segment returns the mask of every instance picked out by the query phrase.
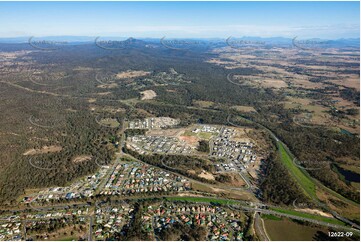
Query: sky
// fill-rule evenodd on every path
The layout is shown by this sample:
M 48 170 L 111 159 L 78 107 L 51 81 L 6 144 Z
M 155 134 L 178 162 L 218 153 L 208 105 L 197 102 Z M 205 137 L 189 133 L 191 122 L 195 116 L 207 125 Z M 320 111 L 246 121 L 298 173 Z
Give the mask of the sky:
M 270 37 L 286 37 L 335 39 L 342 38 L 360 38 L 360 7 L 359 2 L 354 2 L 0 2 L 0 37 L 55 36 L 113 36 L 143 38 L 147 37 L 160 38 L 164 36 L 174 38 L 220 38 L 249 36 Z

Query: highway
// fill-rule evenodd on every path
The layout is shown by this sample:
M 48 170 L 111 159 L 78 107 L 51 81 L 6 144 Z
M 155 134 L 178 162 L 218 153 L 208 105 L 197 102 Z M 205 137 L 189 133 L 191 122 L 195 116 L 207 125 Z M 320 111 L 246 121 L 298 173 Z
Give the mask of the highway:
M 316 198 L 312 197 L 312 200 L 320 207 L 324 209 L 330 213 L 338 219 L 358 229 L 360 229 L 359 225 L 354 223 L 346 218 L 343 217 L 336 212 L 332 210 L 325 204 L 320 201 Z M 285 148 L 286 152 L 290 154 L 291 157 L 295 157 L 288 148 L 271 130 L 264 126 L 254 121 L 248 119 L 244 117 L 240 116 L 243 119 L 254 124 L 263 129 L 267 131 L 276 142 L 280 142 Z M 322 188 L 326 188 L 327 192 L 331 189 L 328 189 L 322 184 L 310 176 L 308 172 L 306 170 L 302 169 L 300 170 L 309 177 L 314 183 Z M 240 126 L 239 125 L 232 123 L 230 120 L 231 115 L 230 114 L 227 118 L 227 122 L 232 125 L 236 127 Z M 331 191 L 335 194 L 337 192 Z M 338 194 L 338 195 L 342 197 L 342 196 Z
M 299 220 L 342 230 L 350 230 L 359 232 L 359 225 L 356 224 L 331 210 L 324 204 L 317 200 L 315 201 L 319 206 L 328 211 L 336 218 L 352 226 L 352 227 L 334 224 L 314 219 L 307 218 L 300 216 L 293 215 L 272 210 L 273 209 L 264 208 L 265 204 L 259 203 L 252 203 L 248 201 L 225 199 L 231 202 L 239 202 L 238 206 L 232 205 L 227 205 L 232 209 L 242 209 L 243 211 L 256 213 L 255 222 L 255 228 L 262 234 L 260 235 L 269 241 L 269 237 L 264 229 L 263 221 L 258 214 L 267 214 Z M 226 190 L 252 190 L 252 186 L 247 178 L 246 178 L 240 174 L 247 184 L 247 189 L 227 186 L 210 184 L 191 179 L 175 172 L 167 170 L 167 171 L 183 177 L 191 181 L 210 187 L 220 188 Z M 69 204 L 65 205 L 35 207 L 30 203 L 29 205 L 31 209 L 39 211 L 62 209 L 66 209 L 73 206 Z M 120 143 L 120 157 L 127 156 L 142 163 L 146 163 L 122 152 L 122 148 L 124 147 L 124 122 L 123 120 L 122 129 L 122 137 Z M 92 241 L 92 228 L 93 220 L 90 215 L 89 226 L 89 235 L 88 239 Z M 268 131 L 276 142 L 281 142 L 271 131 L 262 125 L 255 123 Z M 125 199 L 139 199 L 140 197 L 115 197 L 114 199 L 120 200 Z M 156 194 L 151 196 L 142 197 L 140 198 L 160 198 Z M 232 126 L 238 126 L 230 122 L 230 116 L 228 116 L 227 120 Z M 161 164 L 173 171 L 173 168 L 166 166 L 162 161 Z M 81 203 L 77 206 L 90 206 L 87 204 Z M 202 196 L 205 197 L 215 199 L 215 197 L 209 196 Z M 174 197 L 178 195 L 171 195 L 163 197 Z M 189 197 L 191 197 L 193 193 L 189 193 Z M 156 168 L 162 169 L 160 166 Z M 253 121 L 246 119 L 248 121 L 253 122 Z
M 267 207 L 267 205 L 262 203 L 253 203 L 249 201 L 236 200 L 232 199 L 223 199 L 229 201 L 229 205 L 226 205 L 231 209 L 237 210 L 241 209 L 247 212 L 253 212 L 267 214 L 299 220 L 334 228 L 345 230 L 350 230 L 359 232 L 359 229 L 357 227 L 353 228 L 348 226 L 333 224 L 322 221 L 289 214 L 285 213 L 278 212 L 268 208 L 264 209 L 263 207 Z M 45 207 L 37 208 L 32 207 L 32 209 L 39 211 L 49 210 L 64 209 L 68 209 L 75 205 L 68 204 L 70 205 L 65 205 L 49 206 Z M 152 196 L 136 197 L 116 197 L 117 200 L 132 200 L 143 199 L 160 198 L 159 196 L 153 195 Z M 85 203 L 76 204 L 77 207 L 85 207 L 90 205 Z M 196 196 L 201 197 L 207 198 L 216 199 L 218 198 L 207 196 L 202 196 Z M 169 195 L 167 196 L 161 196 L 164 197 L 177 197 L 177 195 Z M 192 193 L 188 193 L 188 197 L 192 197 Z M 180 198 L 184 197 L 184 195 L 180 194 L 179 195 Z M 234 201 L 238 203 L 238 205 L 233 205 Z M 276 208 L 278 207 L 272 206 L 270 208 Z
M 349 226 L 340 225 L 329 223 L 322 221 L 314 219 L 307 218 L 299 216 L 283 213 L 268 209 L 263 209 L 255 207 L 241 206 L 240 205 L 238 209 L 241 209 L 245 211 L 254 212 L 265 214 L 273 215 L 281 217 L 286 217 L 292 219 L 304 221 L 320 225 L 334 228 L 344 230 L 350 230 L 354 231 L 359 232 L 359 229 L 349 227 Z M 234 207 L 234 209 L 237 209 L 237 208 Z
M 228 201 L 229 203 L 227 207 L 233 210 L 241 210 L 252 213 L 256 213 L 255 222 L 255 227 L 257 231 L 261 233 L 260 236 L 270 240 L 265 230 L 261 219 L 258 214 L 268 214 L 307 222 L 319 225 L 337 229 L 344 231 L 353 231 L 359 233 L 359 229 L 347 226 L 330 223 L 315 219 L 305 218 L 305 217 L 293 215 L 272 210 L 267 207 L 265 208 L 263 207 L 267 206 L 261 203 L 254 203 L 247 201 L 236 200 L 230 199 L 223 199 Z M 64 209 L 68 209 L 75 204 L 69 205 L 63 205 L 42 207 L 41 209 L 37 208 L 31 208 L 37 211 Z M 144 199 L 161 198 L 155 194 L 151 196 L 139 197 L 114 197 L 114 199 L 119 200 L 131 200 Z M 93 220 L 92 215 L 89 215 L 89 232 L 88 238 L 91 242 L 92 238 L 92 230 Z M 179 196 L 180 199 L 185 198 L 184 194 L 179 194 L 177 195 L 161 196 L 166 198 L 169 197 L 175 197 Z M 91 206 L 88 204 L 82 203 L 77 205 L 78 207 Z M 218 198 L 207 196 L 196 196 L 199 198 L 203 197 L 206 198 L 216 199 Z M 185 197 L 192 197 L 191 192 Z M 3 218 L 0 218 L 2 220 L 7 220 Z M 235 201 L 238 204 L 234 204 Z

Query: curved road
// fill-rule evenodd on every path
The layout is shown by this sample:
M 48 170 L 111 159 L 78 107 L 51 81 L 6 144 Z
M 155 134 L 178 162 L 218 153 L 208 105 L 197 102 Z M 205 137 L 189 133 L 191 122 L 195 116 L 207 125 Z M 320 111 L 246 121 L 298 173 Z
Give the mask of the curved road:
M 328 206 L 317 199 L 316 198 L 312 198 L 312 199 L 316 204 L 324 209 L 330 213 L 335 217 L 340 220 L 360 230 L 360 225 L 356 224 L 344 217 L 343 217 L 334 211 L 329 208 Z M 261 128 L 267 131 L 275 141 L 280 143 L 285 147 L 285 151 L 289 153 L 291 157 L 295 157 L 288 148 L 287 145 L 282 142 L 271 130 L 264 126 L 263 125 L 239 115 L 241 118 L 256 125 Z M 314 182 L 317 187 L 317 185 L 321 186 L 319 182 L 312 178 L 306 170 L 302 170 L 303 173 L 307 174 L 307 178 L 308 177 Z M 235 124 L 230 121 L 231 114 L 227 118 L 227 122 L 232 125 L 237 127 L 240 126 Z M 324 187 L 323 185 L 322 188 Z

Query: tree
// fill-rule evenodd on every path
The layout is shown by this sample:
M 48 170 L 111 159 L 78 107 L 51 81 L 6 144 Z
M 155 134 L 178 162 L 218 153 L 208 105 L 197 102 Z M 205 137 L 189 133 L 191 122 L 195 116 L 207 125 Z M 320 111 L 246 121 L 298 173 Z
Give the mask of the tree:
M 198 146 L 198 151 L 202 152 L 209 153 L 210 149 L 209 144 L 209 142 L 205 140 L 201 140 L 197 143 L 199 143 Z

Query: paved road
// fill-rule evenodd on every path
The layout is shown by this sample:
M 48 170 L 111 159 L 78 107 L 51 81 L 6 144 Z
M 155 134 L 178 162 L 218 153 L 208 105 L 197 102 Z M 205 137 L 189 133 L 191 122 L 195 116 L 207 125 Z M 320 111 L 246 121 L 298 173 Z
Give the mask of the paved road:
M 325 204 L 318 200 L 318 198 L 312 198 L 312 199 L 316 204 L 324 209 L 330 213 L 338 219 L 358 229 L 360 229 L 359 225 L 354 223 L 346 218 L 340 215 L 336 212 L 332 210 Z M 285 148 L 287 153 L 288 152 L 292 158 L 294 156 L 288 148 L 286 144 L 285 144 L 269 129 L 261 124 L 258 123 L 254 121 L 248 119 L 244 117 L 240 116 L 241 118 L 246 120 L 250 122 L 267 131 L 276 142 L 280 142 Z M 311 177 L 307 171 L 302 169 L 302 173 L 303 171 L 314 183 L 322 188 L 326 188 L 328 190 L 325 186 L 318 181 Z M 238 125 L 235 124 L 230 121 L 231 114 L 227 118 L 227 122 L 232 125 L 237 127 Z M 336 193 L 335 191 L 331 190 L 332 192 Z M 342 195 L 337 194 L 340 196 Z
M 258 207 L 263 207 L 267 205 L 260 203 L 254 203 L 247 201 L 243 201 L 231 199 L 224 199 L 230 202 L 237 202 L 240 204 L 238 205 L 228 205 L 229 208 L 237 210 L 241 209 L 245 211 L 252 212 L 267 214 L 275 215 L 277 216 L 286 217 L 297 220 L 306 221 L 311 223 L 318 224 L 324 226 L 336 228 L 344 230 L 350 230 L 359 232 L 359 229 L 341 225 L 333 224 L 321 221 L 314 219 L 305 218 L 300 216 L 292 215 L 275 211 L 267 208 L 260 208 Z M 154 196 L 141 197 L 144 198 L 159 198 L 159 196 L 156 196 L 152 195 Z M 128 198 L 117 198 L 117 200 L 128 199 L 133 199 L 130 197 L 126 197 Z M 178 195 L 169 195 L 167 196 L 161 196 L 164 197 L 175 197 Z M 196 196 L 198 197 L 213 198 L 213 199 L 216 197 L 200 196 Z M 179 196 L 181 198 L 186 196 Z M 191 195 L 187 197 L 191 197 Z
M 290 218 L 309 222 L 325 226 L 346 230 L 350 230 L 359 231 L 355 228 L 359 229 L 359 226 L 346 219 L 339 215 L 335 212 L 331 210 L 330 211 L 336 218 L 350 224 L 355 227 L 354 229 L 346 226 L 332 224 L 325 222 L 317 220 L 286 214 L 278 212 L 268 209 L 262 209 L 257 206 L 266 206 L 263 204 L 256 204 L 250 205 L 244 204 L 239 207 L 246 211 L 250 211 L 258 213 L 271 214 L 278 216 L 286 217 Z M 43 210 L 60 209 L 64 209 L 70 206 L 66 205 L 61 205 L 59 206 L 52 206 L 37 208 L 32 207 L 33 209 L 38 210 Z M 264 127 L 265 126 L 259 125 L 269 131 L 272 136 L 277 142 L 280 141 L 271 131 Z M 222 189 L 228 189 L 232 190 L 232 188 L 226 186 L 222 186 Z M 150 196 L 149 198 L 153 197 L 155 198 L 159 198 L 159 196 Z M 126 199 L 139 199 L 135 198 L 127 197 Z M 92 227 L 92 218 L 90 222 L 90 227 Z M 214 185 L 208 184 L 204 184 L 208 186 L 212 186 Z M 91 239 L 91 230 L 90 232 L 89 239 Z M 201 182 L 194 180 L 194 182 L 201 183 Z M 81 205 L 88 205 L 86 204 L 78 204 Z M 177 195 L 171 195 L 173 197 Z M 116 198 L 120 200 L 122 198 Z M 228 201 L 234 201 L 233 199 Z M 238 199 L 237 202 L 241 202 Z M 192 180 L 187 177 L 185 178 Z M 214 198 L 213 196 L 209 198 Z M 177 175 L 181 174 L 176 173 Z M 143 163 L 145 162 L 139 161 Z M 229 121 L 229 116 L 228 119 Z
M 230 202 L 238 202 L 240 205 L 228 205 L 232 209 L 241 209 L 245 211 L 249 211 L 261 213 L 266 214 L 270 214 L 283 217 L 287 217 L 293 219 L 305 221 L 325 226 L 342 229 L 350 230 L 359 231 L 358 227 L 352 228 L 347 226 L 332 224 L 325 222 L 313 219 L 306 218 L 298 216 L 283 213 L 279 212 L 266 208 L 261 208 L 268 205 L 261 203 L 253 203 L 249 201 L 236 200 L 232 199 L 224 199 Z M 42 207 L 41 210 L 63 209 L 71 207 L 73 205 L 59 205 L 57 206 L 52 206 Z M 159 198 L 159 196 L 151 195 L 152 196 L 138 197 L 127 197 L 115 198 L 118 200 L 136 199 L 145 198 Z M 83 203 L 76 205 L 79 207 L 84 207 L 90 205 Z M 162 196 L 163 197 L 177 197 L 177 193 L 172 195 Z M 216 197 L 202 196 L 198 197 L 213 198 L 213 199 Z M 193 197 L 190 192 L 188 197 Z M 39 210 L 39 208 L 35 208 L 35 210 Z M 181 195 L 180 198 L 185 196 Z M 278 208 L 273 206 L 271 207 Z
M 268 206 L 266 204 L 258 203 L 251 203 L 248 201 L 250 205 L 246 204 L 240 206 L 240 208 L 246 211 L 251 211 L 259 213 L 270 214 L 286 217 L 299 220 L 306 221 L 317 224 L 336 228 L 343 229 L 352 229 L 352 228 L 345 226 L 337 225 L 324 222 L 317 220 L 304 218 L 302 217 L 291 215 L 286 214 L 278 212 L 272 210 L 259 208 L 260 207 Z M 37 208 L 31 206 L 31 203 L 30 205 L 31 207 L 36 210 L 48 210 L 56 208 L 60 209 L 64 209 L 69 207 L 68 205 L 52 206 Z M 334 213 L 333 213 L 335 217 L 341 220 L 344 219 Z M 138 199 L 133 197 L 125 197 L 127 198 L 122 198 L 125 199 Z M 89 206 L 86 204 L 80 204 L 77 206 Z M 359 228 L 356 224 L 356 226 L 352 223 L 354 227 L 359 229 Z M 149 198 L 157 197 L 160 198 L 157 196 L 149 196 Z M 230 201 L 235 201 L 239 202 L 238 200 L 234 200 L 228 199 Z M 192 181 L 196 182 L 201 183 L 201 182 L 194 180 Z M 139 162 L 144 163 L 146 163 L 145 162 L 138 160 Z M 177 196 L 175 195 L 170 195 L 170 197 Z M 213 185 L 207 184 L 204 185 L 212 186 Z M 179 176 L 181 174 L 175 173 Z M 353 230 L 358 231 L 357 229 L 353 229 Z M 233 189 L 231 188 L 227 187 L 229 188 L 227 189 Z M 121 198 L 116 198 L 119 199 L 123 199 Z M 213 198 L 215 197 L 210 197 Z
M 230 202 L 238 202 L 237 206 L 233 204 L 227 206 L 230 208 L 236 210 L 242 210 L 248 212 L 260 213 L 265 214 L 271 214 L 276 216 L 285 217 L 297 220 L 305 221 L 316 224 L 320 225 L 334 228 L 339 229 L 345 231 L 354 231 L 359 232 L 359 230 L 355 228 L 352 228 L 348 226 L 338 225 L 325 222 L 314 219 L 304 218 L 304 217 L 287 214 L 279 212 L 266 208 L 259 208 L 266 206 L 261 203 L 253 203 L 248 201 L 244 201 L 229 199 L 224 199 Z M 260 231 L 263 236 L 269 239 L 264 229 L 261 229 L 261 225 L 259 223 L 263 221 L 256 221 L 261 218 L 255 217 L 255 226 L 258 226 L 258 230 Z M 90 214 L 89 217 L 89 233 L 88 239 L 92 241 L 92 230 L 93 220 Z M 41 209 L 47 210 L 48 209 L 59 208 L 63 209 L 72 206 L 66 205 L 62 205 L 64 206 L 44 207 Z M 117 197 L 116 200 L 134 199 L 140 199 L 138 198 L 126 197 L 122 198 Z M 159 196 L 153 195 L 146 197 L 141 198 L 159 198 Z M 87 204 L 78 204 L 78 206 L 90 206 Z M 168 196 L 161 196 L 164 197 L 174 197 L 178 195 L 170 195 Z M 207 198 L 214 198 L 216 197 L 201 196 Z M 185 197 L 180 195 L 179 195 L 180 198 Z M 188 197 L 192 196 L 190 193 Z M 262 224 L 262 228 L 264 225 Z M 255 215 L 258 216 L 260 215 Z M 263 230 L 263 235 L 262 233 Z
M 93 218 L 90 214 L 89 219 L 89 230 L 88 241 L 92 241 L 92 235 L 93 231 L 92 233 L 93 222 Z
M 248 190 L 247 188 L 239 187 L 235 187 L 224 185 L 216 184 L 206 183 L 190 178 L 179 173 L 173 170 L 175 170 L 175 169 L 166 165 L 165 165 L 163 161 L 161 161 L 161 165 L 168 169 L 165 169 L 166 171 L 178 176 L 182 177 L 194 183 L 203 184 L 201 185 L 207 186 L 211 188 L 216 188 L 226 190 L 235 190 L 243 192 L 248 192 Z M 152 165 L 146 162 L 140 160 L 128 154 L 125 154 L 137 161 L 144 164 L 151 166 L 153 166 L 159 169 L 164 169 L 164 168 L 157 166 Z
M 253 192 L 253 187 L 248 178 L 247 175 L 243 174 L 242 170 L 240 173 L 239 171 L 239 174 L 245 182 L 246 184 L 246 189 L 250 191 L 251 192 Z
M 271 240 L 268 235 L 265 228 L 263 219 L 262 219 L 258 213 L 256 213 L 255 216 L 254 225 L 258 235 L 259 235 L 261 241 L 271 241 Z
M 353 228 L 348 226 L 332 224 L 333 223 L 324 222 L 319 220 L 306 218 L 298 216 L 288 214 L 279 212 L 273 210 L 265 209 L 261 209 L 256 207 L 252 207 L 240 206 L 241 209 L 245 211 L 256 212 L 265 214 L 274 215 L 282 217 L 285 217 L 297 220 L 305 221 L 316 224 L 329 227 L 345 230 L 350 230 L 359 232 L 359 229 Z
M 30 202 L 29 204 L 30 208 L 26 208 L 23 210 L 30 209 L 31 209 L 39 211 L 57 210 L 61 210 L 61 209 L 65 210 L 70 209 L 85 207 L 90 207 L 90 205 L 86 203 L 82 202 L 83 203 L 76 203 L 64 205 L 60 205 L 46 206 L 34 207 Z

